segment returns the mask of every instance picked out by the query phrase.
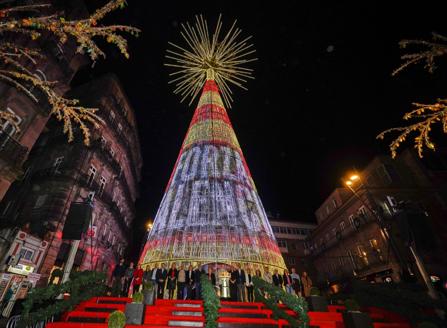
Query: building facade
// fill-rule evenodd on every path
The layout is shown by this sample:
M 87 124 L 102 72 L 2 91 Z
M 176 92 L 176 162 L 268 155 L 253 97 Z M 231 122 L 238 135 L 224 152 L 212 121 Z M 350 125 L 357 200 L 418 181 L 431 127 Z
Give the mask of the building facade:
M 378 156 L 371 161 L 363 171 L 356 173 L 358 179 L 352 182 L 351 188 L 336 188 L 315 213 L 318 225 L 306 242 L 306 254 L 313 262 L 320 282 L 333 282 L 354 277 L 376 282 L 397 281 L 411 277 L 418 278 L 418 273 L 414 259 L 409 249 L 410 244 L 422 258 L 430 275 L 445 275 L 447 266 L 446 260 L 445 229 L 446 205 L 445 190 L 447 163 L 443 158 L 441 153 L 434 154 L 422 162 L 413 150 L 405 150 L 395 161 L 386 156 Z M 422 214 L 419 218 L 420 228 L 412 230 L 412 240 L 409 244 L 402 234 L 406 228 L 397 220 L 398 207 L 403 202 L 410 202 L 420 208 Z
M 269 221 L 271 226 L 280 250 L 288 269 L 295 267 L 300 274 L 304 271 L 308 271 L 311 268 L 305 257 L 305 245 L 306 239 L 316 227 L 316 225 L 311 223 L 290 221 L 281 220 L 269 217 Z
M 37 103 L 11 85 L 0 80 L 0 110 L 9 112 L 14 119 L 15 123 L 7 122 L 0 122 L 0 202 L 12 183 L 21 178 L 24 172 L 22 165 L 27 158 L 36 141 L 42 132 L 49 118 L 51 109 L 46 100 L 35 88 L 29 91 L 39 100 Z M 71 40 L 62 45 L 56 37 L 43 35 L 38 41 L 38 46 L 44 56 L 36 61 L 34 65 L 25 65 L 37 78 L 47 81 L 56 81 L 55 90 L 60 95 L 64 94 L 69 88 L 70 82 L 78 70 L 89 61 L 85 57 L 76 53 L 76 44 Z M 15 32 L 13 36 L 3 35 L 1 37 L 11 37 L 11 42 L 30 47 L 36 47 L 36 44 L 27 37 L 18 38 Z M 85 8 L 79 5 L 65 11 L 69 17 L 79 17 L 85 13 Z
M 22 179 L 14 183 L 3 200 L 0 210 L 7 224 L 1 231 L 1 249 L 3 271 L 9 274 L 24 266 L 29 268 L 39 285 L 46 285 L 53 270 L 64 267 L 73 241 L 63 239 L 63 231 L 67 216 L 73 204 L 86 203 L 92 204 L 92 214 L 86 230 L 83 234 L 74 261 L 74 269 L 104 271 L 110 274 L 119 259 L 124 256 L 130 240 L 130 228 L 135 216 L 135 201 L 138 196 L 138 186 L 142 162 L 134 112 L 117 78 L 112 75 L 106 75 L 71 91 L 70 96 L 78 98 L 86 106 L 100 108 L 99 114 L 105 122 L 92 132 L 91 146 L 85 146 L 82 142 L 82 136 L 78 130 L 75 142 L 69 143 L 57 122 L 40 136 L 25 165 L 26 170 Z M 21 272 L 23 277 L 27 273 Z

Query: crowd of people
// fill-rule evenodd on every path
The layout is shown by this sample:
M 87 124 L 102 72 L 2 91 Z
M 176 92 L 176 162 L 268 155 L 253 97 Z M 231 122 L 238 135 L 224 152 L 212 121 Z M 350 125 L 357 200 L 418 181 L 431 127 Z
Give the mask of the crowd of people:
M 162 299 L 166 296 L 170 299 L 200 299 L 201 295 L 201 287 L 200 278 L 202 274 L 206 274 L 213 286 L 219 287 L 213 267 L 209 265 L 207 272 L 197 266 L 190 265 L 186 267 L 182 264 L 178 268 L 174 262 L 168 270 L 164 263 L 151 267 L 147 266 L 143 272 L 141 265 L 136 266 L 131 261 L 129 265 L 125 265 L 123 258 L 115 268 L 112 274 L 112 289 L 117 296 L 130 296 L 134 293 L 141 290 L 143 284 L 151 282 L 154 288 L 154 293 L 158 299 Z M 266 266 L 263 273 L 259 270 L 252 271 L 248 266 L 245 270 L 239 265 L 230 269 L 229 287 L 230 293 L 230 300 L 235 301 L 254 302 L 254 291 L 253 276 L 257 276 L 265 281 L 285 290 L 288 293 L 306 297 L 310 295 L 310 290 L 312 286 L 312 281 L 305 271 L 300 275 L 297 273 L 295 268 L 291 268 L 291 273 L 287 269 L 281 275 L 276 268 L 272 274 Z M 167 289 L 167 295 L 164 294 Z

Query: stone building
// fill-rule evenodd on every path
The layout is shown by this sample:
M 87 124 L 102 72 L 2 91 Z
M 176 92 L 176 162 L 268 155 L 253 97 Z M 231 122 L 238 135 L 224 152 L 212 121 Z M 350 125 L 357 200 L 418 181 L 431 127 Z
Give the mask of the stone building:
M 14 181 L 21 178 L 24 173 L 22 166 L 34 144 L 42 132 L 48 120 L 51 109 L 43 95 L 36 90 L 30 90 L 39 101 L 35 102 L 22 92 L 0 80 L 0 110 L 10 112 L 14 117 L 19 130 L 13 124 L 6 122 L 0 125 L 0 202 Z M 12 37 L 11 42 L 24 46 L 37 47 L 42 51 L 44 57 L 37 60 L 35 65 L 28 65 L 24 63 L 39 79 L 58 82 L 55 87 L 56 93 L 63 95 L 69 88 L 70 82 L 78 70 L 88 62 L 87 58 L 76 53 L 76 43 L 71 40 L 62 45 L 54 36 L 44 35 L 35 42 L 26 37 L 17 38 L 16 32 L 13 36 L 3 35 L 1 37 Z M 74 6 L 69 8 L 68 3 L 73 1 L 67 1 L 64 10 L 68 17 L 80 17 L 86 13 L 85 8 L 81 5 Z
M 269 221 L 272 227 L 273 232 L 284 260 L 288 269 L 295 267 L 299 273 L 309 270 L 309 265 L 305 260 L 305 240 L 312 232 L 316 228 L 315 224 L 303 222 L 289 221 L 272 218 L 269 217 Z
M 332 282 L 354 277 L 377 282 L 417 278 L 418 272 L 403 232 L 407 228 L 397 219 L 398 205 L 402 202 L 410 202 L 421 210 L 416 225 L 410 226 L 412 246 L 422 258 L 430 275 L 445 275 L 447 266 L 446 257 L 446 214 L 447 206 L 445 194 L 447 166 L 444 151 L 428 155 L 421 161 L 413 150 L 405 150 L 397 159 L 393 160 L 387 156 L 376 156 L 363 171 L 354 173 L 359 177 L 347 188 L 336 188 L 315 212 L 318 225 L 306 242 L 306 254 L 314 264 L 320 282 Z
M 2 203 L 0 211 L 7 220 L 9 227 L 2 230 L 1 235 L 4 241 L 1 247 L 3 268 L 9 272 L 22 264 L 32 268 L 32 272 L 38 274 L 39 284 L 46 284 L 54 268 L 62 268 L 66 262 L 71 245 L 71 241 L 63 239 L 62 233 L 67 215 L 73 203 L 83 203 L 88 202 L 93 204 L 92 217 L 87 230 L 83 235 L 74 262 L 74 269 L 105 271 L 110 274 L 120 257 L 124 257 L 130 238 L 130 228 L 135 216 L 135 201 L 138 196 L 138 185 L 142 161 L 134 113 L 119 81 L 114 75 L 106 75 L 70 91 L 70 96 L 78 98 L 85 106 L 100 108 L 99 114 L 105 122 L 92 132 L 91 146 L 87 147 L 82 142 L 82 136 L 78 130 L 75 142 L 68 143 L 60 125 L 50 121 L 50 128 L 40 136 L 25 165 L 25 175 L 10 188 Z M 31 247 L 27 237 L 38 238 L 42 241 L 39 247 Z

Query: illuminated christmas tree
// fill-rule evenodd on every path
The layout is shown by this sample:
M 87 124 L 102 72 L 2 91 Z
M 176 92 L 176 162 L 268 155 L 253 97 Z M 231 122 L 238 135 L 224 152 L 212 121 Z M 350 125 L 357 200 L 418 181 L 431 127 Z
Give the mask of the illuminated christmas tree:
M 195 26 L 183 26 L 183 36 L 192 50 L 188 50 L 172 44 L 178 51 L 168 51 L 168 58 L 173 62 L 167 65 L 180 69 L 172 74 L 177 85 L 176 93 L 180 93 L 184 98 L 191 96 L 191 101 L 202 91 L 199 101 L 182 146 L 179 155 L 144 248 L 140 261 L 143 265 L 163 262 L 206 263 L 242 263 L 261 269 L 266 266 L 284 269 L 285 265 L 241 149 L 221 97 L 222 94 L 226 104 L 230 104 L 231 98 L 228 82 L 241 86 L 245 79 L 251 77 L 251 70 L 240 66 L 255 59 L 247 59 L 247 55 L 253 54 L 252 45 L 246 43 L 248 39 L 238 42 L 234 41 L 241 31 L 233 25 L 224 38 L 218 42 L 221 23 L 220 18 L 213 36 L 209 37 L 206 23 L 202 17 L 197 17 Z

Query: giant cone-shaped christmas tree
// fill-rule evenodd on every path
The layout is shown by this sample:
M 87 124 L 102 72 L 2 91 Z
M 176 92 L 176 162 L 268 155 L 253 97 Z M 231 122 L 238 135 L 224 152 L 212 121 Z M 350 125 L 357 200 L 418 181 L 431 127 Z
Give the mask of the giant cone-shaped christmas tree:
M 181 262 L 187 264 L 223 263 L 232 264 L 239 263 L 261 269 L 266 266 L 283 269 L 285 265 L 241 149 L 224 106 L 218 87 L 219 78 L 215 71 L 207 69 L 205 81 L 199 101 L 182 146 L 175 166 L 141 256 L 140 263 L 146 264 Z

